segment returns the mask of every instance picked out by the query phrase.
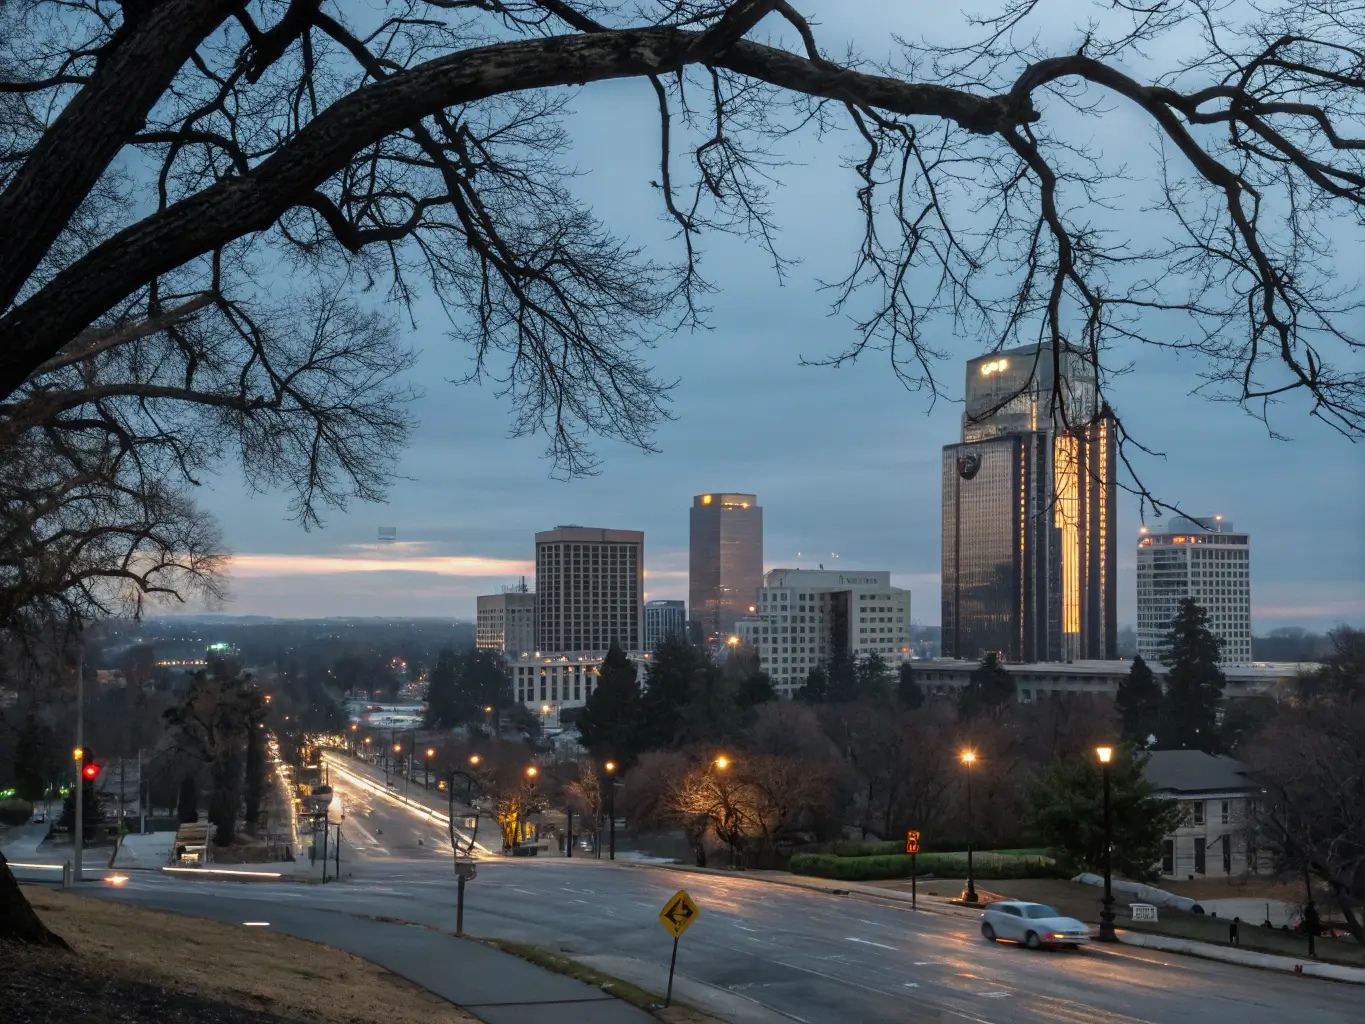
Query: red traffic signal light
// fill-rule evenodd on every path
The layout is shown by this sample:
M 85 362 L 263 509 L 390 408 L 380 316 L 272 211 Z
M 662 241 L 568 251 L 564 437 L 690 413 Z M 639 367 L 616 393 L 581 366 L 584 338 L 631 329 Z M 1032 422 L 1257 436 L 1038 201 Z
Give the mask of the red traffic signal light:
M 92 762 L 86 762 L 82 768 L 82 775 L 85 780 L 92 781 L 100 774 L 101 766 Z

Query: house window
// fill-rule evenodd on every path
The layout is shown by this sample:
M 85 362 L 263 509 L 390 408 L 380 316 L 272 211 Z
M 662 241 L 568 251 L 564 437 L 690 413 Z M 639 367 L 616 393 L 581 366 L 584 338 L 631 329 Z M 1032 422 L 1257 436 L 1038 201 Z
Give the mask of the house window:
M 1221 824 L 1226 825 L 1230 824 L 1230 801 L 1225 800 L 1221 802 Z
M 1197 801 L 1192 806 L 1192 823 L 1196 826 L 1203 826 L 1205 823 L 1205 805 L 1203 801 Z
M 1174 875 L 1175 857 L 1175 845 L 1173 839 L 1164 839 L 1162 845 L 1162 874 L 1169 876 Z
M 1196 837 L 1194 843 L 1194 873 L 1197 875 L 1202 875 L 1206 873 L 1206 841 L 1205 837 Z

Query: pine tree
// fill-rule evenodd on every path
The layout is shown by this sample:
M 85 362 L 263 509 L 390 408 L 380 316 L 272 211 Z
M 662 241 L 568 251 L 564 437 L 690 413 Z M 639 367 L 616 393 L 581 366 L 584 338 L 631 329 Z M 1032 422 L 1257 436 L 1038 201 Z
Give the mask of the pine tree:
M 433 726 L 452 726 L 459 723 L 457 684 L 457 657 L 454 650 L 444 649 L 439 652 L 436 664 L 429 674 L 426 696 L 427 706 L 427 724 Z
M 808 673 L 805 683 L 797 693 L 798 699 L 811 703 L 823 703 L 828 699 L 829 689 L 829 676 L 824 666 L 817 666 Z
M 848 649 L 837 646 L 825 667 L 828 678 L 827 700 L 832 703 L 844 703 L 855 699 L 858 695 L 858 667 Z
M 1121 716 L 1122 726 L 1122 739 L 1139 747 L 1146 747 L 1160 726 L 1164 703 L 1163 691 L 1151 669 L 1139 655 L 1134 659 L 1127 677 L 1119 683 L 1116 695 L 1116 704 Z
M 1181 600 L 1162 649 L 1161 660 L 1168 668 L 1164 713 L 1157 733 L 1160 747 L 1168 749 L 1197 749 L 1218 754 L 1221 744 L 1217 717 L 1226 680 L 1218 664 L 1222 641 L 1209 630 L 1207 612 L 1192 598 Z
M 958 715 L 964 719 L 971 719 L 984 712 L 993 711 L 1015 701 L 1017 695 L 1016 684 L 1013 677 L 999 662 L 996 652 L 989 652 L 978 667 L 972 672 L 967 686 L 960 691 L 958 699 Z
M 266 768 L 264 750 L 264 741 L 265 731 L 259 727 L 260 722 L 254 722 L 248 730 L 245 763 L 244 796 L 245 808 L 244 821 L 253 826 L 259 822 L 260 812 L 266 785 Z
M 96 836 L 103 819 L 102 798 L 93 781 L 80 780 L 83 788 L 82 799 L 83 840 L 88 843 Z M 68 830 L 74 835 L 76 794 L 74 786 L 65 799 L 61 813 L 57 823 L 57 828 Z
M 874 651 L 868 654 L 856 663 L 854 672 L 855 678 L 854 692 L 857 698 L 883 702 L 890 696 L 892 673 L 885 660 L 880 654 Z
M 897 688 L 897 699 L 903 707 L 912 710 L 920 708 L 924 702 L 924 694 L 922 689 L 915 680 L 913 668 L 911 662 L 904 662 L 899 666 Z
M 34 715 L 30 713 L 21 725 L 15 746 L 13 767 L 16 793 L 20 799 L 35 803 L 42 800 L 46 794 L 50 783 L 58 771 L 57 741 L 52 729 Z
M 681 739 L 686 710 L 693 699 L 697 674 L 710 665 L 707 657 L 700 649 L 670 638 L 661 642 L 653 654 L 647 670 L 644 692 L 640 701 L 641 711 L 638 736 L 639 750 L 673 749 Z
M 613 643 L 600 667 L 595 685 L 579 718 L 578 727 L 582 744 L 599 760 L 612 759 L 630 765 L 641 750 L 638 734 L 641 713 L 636 668 L 617 644 Z

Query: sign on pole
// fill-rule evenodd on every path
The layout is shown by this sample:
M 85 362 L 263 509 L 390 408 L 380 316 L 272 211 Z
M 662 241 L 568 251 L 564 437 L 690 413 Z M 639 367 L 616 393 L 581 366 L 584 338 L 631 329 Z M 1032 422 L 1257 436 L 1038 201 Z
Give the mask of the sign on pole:
M 908 830 L 906 836 L 906 852 L 912 857 L 911 870 L 912 896 L 912 910 L 917 909 L 917 856 L 920 846 L 920 832 L 916 830 Z
M 906 841 L 905 852 L 908 854 L 916 854 L 919 852 L 920 840 L 920 831 L 910 830 L 906 834 Z
M 683 934 L 699 914 L 699 909 L 685 890 L 680 890 L 668 900 L 658 916 L 662 926 L 676 939 Z
M 665 904 L 658 916 L 660 923 L 673 937 L 673 945 L 665 1003 L 665 1007 L 670 1006 L 678 943 L 679 938 L 695 920 L 699 914 L 699 908 L 685 890 L 678 890 Z

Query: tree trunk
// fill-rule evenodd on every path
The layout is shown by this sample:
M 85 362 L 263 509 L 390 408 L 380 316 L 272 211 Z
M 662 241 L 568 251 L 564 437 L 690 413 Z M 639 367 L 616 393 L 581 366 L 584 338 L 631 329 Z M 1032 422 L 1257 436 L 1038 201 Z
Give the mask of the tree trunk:
M 16 941 L 34 945 L 44 945 L 70 950 L 69 946 L 64 939 L 49 930 L 30 905 L 9 868 L 4 855 L 0 852 L 0 940 Z

